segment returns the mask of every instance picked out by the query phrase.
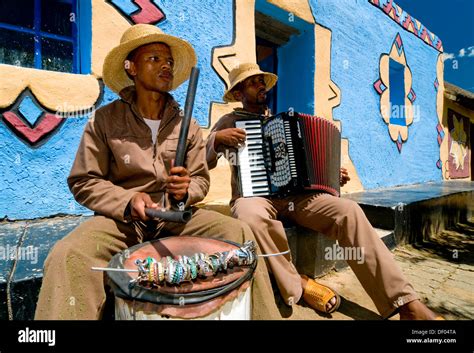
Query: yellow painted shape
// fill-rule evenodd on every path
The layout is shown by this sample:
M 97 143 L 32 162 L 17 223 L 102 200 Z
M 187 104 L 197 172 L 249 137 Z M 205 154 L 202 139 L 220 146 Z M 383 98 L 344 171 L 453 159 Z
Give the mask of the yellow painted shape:
M 315 24 L 311 8 L 307 0 L 267 0 L 267 2 L 280 8 L 289 13 L 293 14 L 298 17 L 309 23 Z
M 380 110 L 383 120 L 388 126 L 390 136 L 393 141 L 397 141 L 399 134 L 403 142 L 408 139 L 408 126 L 413 123 L 414 113 L 413 103 L 407 98 L 412 86 L 412 73 L 407 64 L 405 53 L 403 49 L 401 54 L 398 53 L 395 42 L 394 41 L 389 54 L 384 54 L 381 56 L 379 64 L 380 78 L 382 82 L 386 87 L 386 88 L 380 97 Z M 392 108 L 390 100 L 390 93 L 389 64 L 391 58 L 405 67 L 404 72 L 404 87 L 405 93 L 404 106 L 406 122 L 406 126 L 394 125 L 390 124 L 390 119 Z
M 255 38 L 255 0 L 237 0 L 235 3 L 235 31 L 234 44 L 229 46 L 215 48 L 212 60 L 212 65 L 220 77 L 225 83 L 228 88 L 229 85 L 228 73 L 235 67 L 242 63 L 248 62 L 252 63 L 256 63 Z
M 436 109 L 438 120 L 438 122 L 442 125 L 444 133 L 444 138 L 440 146 L 440 157 L 439 157 L 442 162 L 442 176 L 444 180 L 448 180 L 449 176 L 447 172 L 448 164 L 448 135 L 447 112 L 445 120 L 443 117 L 444 105 L 444 69 L 443 54 L 439 53 L 437 60 L 436 69 L 437 77 L 439 84 L 436 99 Z
M 326 118 L 334 123 L 341 129 L 341 121 L 334 121 L 333 114 L 333 109 L 339 105 L 341 101 L 341 91 L 334 81 L 331 80 L 331 51 L 332 35 L 331 31 L 317 24 L 315 24 L 315 75 L 314 80 L 315 84 L 314 88 L 315 106 L 314 115 Z M 340 190 L 344 193 L 360 191 L 364 189 L 356 170 L 355 166 L 350 158 L 349 147 L 349 142 L 346 138 L 341 140 L 341 166 L 347 169 L 351 180 Z
M 100 94 L 100 87 L 96 78 L 92 75 L 84 75 L 50 71 L 27 68 L 9 65 L 0 64 L 0 108 L 6 108 L 13 104 L 19 95 L 25 89 L 29 87 L 33 94 L 43 106 L 53 111 L 64 112 L 71 112 L 85 110 L 91 108 L 97 100 Z
M 92 65 L 92 73 L 96 75 L 98 79 L 102 77 L 102 69 L 104 60 L 109 51 L 120 43 L 121 36 L 131 25 L 114 7 L 102 0 L 92 0 L 92 26 L 93 30 L 92 35 L 92 51 L 91 55 Z

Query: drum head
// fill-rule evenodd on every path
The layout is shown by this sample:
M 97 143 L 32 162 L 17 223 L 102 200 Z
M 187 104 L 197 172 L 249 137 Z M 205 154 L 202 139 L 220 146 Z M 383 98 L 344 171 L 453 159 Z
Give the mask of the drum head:
M 198 277 L 193 282 L 184 282 L 177 285 L 164 283 L 154 288 L 146 287 L 136 283 L 131 285 L 130 281 L 139 275 L 135 272 L 108 272 L 112 288 L 117 296 L 127 299 L 135 299 L 160 304 L 173 304 L 182 305 L 199 303 L 224 294 L 238 287 L 251 278 L 256 266 L 256 260 L 253 265 L 248 267 L 235 267 L 224 272 L 219 272 L 214 276 L 203 278 Z M 121 253 L 116 254 L 109 263 L 109 268 L 137 269 L 135 262 L 138 258 L 142 260 L 149 256 L 159 260 L 163 257 L 170 256 L 174 258 L 180 255 L 191 256 L 200 252 L 208 254 L 236 249 L 241 245 L 229 241 L 189 236 L 174 236 L 142 243 L 132 247 Z

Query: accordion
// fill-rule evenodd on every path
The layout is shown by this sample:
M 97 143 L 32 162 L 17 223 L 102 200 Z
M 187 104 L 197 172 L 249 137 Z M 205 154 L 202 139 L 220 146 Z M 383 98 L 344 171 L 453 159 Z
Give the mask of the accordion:
M 307 190 L 316 190 L 329 193 L 338 197 L 340 193 L 340 158 L 341 134 L 336 125 L 325 119 L 305 114 L 284 112 L 270 117 L 245 118 L 235 121 L 235 127 L 245 130 L 247 135 L 246 144 L 237 151 L 237 173 L 241 190 L 241 195 L 245 197 L 258 196 L 285 196 Z

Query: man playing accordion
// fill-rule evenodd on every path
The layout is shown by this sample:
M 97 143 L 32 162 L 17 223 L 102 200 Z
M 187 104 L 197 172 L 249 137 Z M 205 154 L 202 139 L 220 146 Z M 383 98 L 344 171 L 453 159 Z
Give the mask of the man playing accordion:
M 220 118 L 213 128 L 207 140 L 207 161 L 210 169 L 215 167 L 220 156 L 225 154 L 231 165 L 232 173 L 231 188 L 232 186 L 231 212 L 234 217 L 248 223 L 254 234 L 263 253 L 276 253 L 288 251 L 289 246 L 284 227 L 279 218 L 285 218 L 301 226 L 320 232 L 337 241 L 343 249 L 349 247 L 363 249 L 364 257 L 363 261 L 349 260 L 347 261 L 364 288 L 375 304 L 381 316 L 387 318 L 399 312 L 401 319 L 435 319 L 436 315 L 421 302 L 413 287 L 407 280 L 394 260 L 392 255 L 370 224 L 361 208 L 353 201 L 321 192 L 307 192 L 283 196 L 242 197 L 235 155 L 246 140 L 245 130 L 235 128 L 235 122 L 242 119 L 257 118 L 267 114 L 266 93 L 276 84 L 277 76 L 271 73 L 261 71 L 258 65 L 244 62 L 229 73 L 230 85 L 223 98 L 227 102 L 241 102 L 243 106 Z M 267 260 L 281 294 L 286 304 L 291 306 L 302 299 L 315 310 L 330 313 L 336 311 L 340 302 L 339 296 L 334 291 L 299 273 L 291 261 L 291 254 L 283 256 L 268 257 Z M 341 167 L 340 174 L 340 185 L 344 185 L 349 179 L 347 171 Z

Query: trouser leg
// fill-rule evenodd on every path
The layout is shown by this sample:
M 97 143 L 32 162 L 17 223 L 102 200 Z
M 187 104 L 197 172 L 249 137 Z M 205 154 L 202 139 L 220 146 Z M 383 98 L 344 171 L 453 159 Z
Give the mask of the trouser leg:
M 92 271 L 91 266 L 106 267 L 113 255 L 134 245 L 142 240 L 132 225 L 125 224 L 103 216 L 95 216 L 81 224 L 63 239 L 57 242 L 49 254 L 45 262 L 43 280 L 35 314 L 35 320 L 95 320 L 101 318 L 105 302 L 106 296 L 104 285 L 106 277 L 105 272 Z
M 217 239 L 228 240 L 241 244 L 249 240 L 255 241 L 255 237 L 247 224 L 238 220 L 232 218 L 213 211 L 195 208 L 193 211 L 193 217 L 187 224 L 167 223 L 160 235 L 184 235 L 206 237 Z M 252 285 L 252 320 L 269 320 L 282 319 L 276 304 L 267 269 L 265 262 L 259 259 L 254 275 Z
M 248 224 L 253 232 L 262 252 L 268 254 L 283 252 L 289 250 L 289 245 L 283 225 L 277 218 L 277 211 L 273 206 L 271 201 L 267 199 L 258 197 L 240 198 L 236 200 L 232 208 L 232 215 L 242 221 Z M 266 261 L 273 274 L 280 292 L 285 302 L 290 305 L 298 302 L 302 295 L 302 291 L 301 278 L 291 260 L 291 253 L 284 255 L 267 257 Z
M 320 232 L 338 241 L 339 245 L 343 248 L 362 249 L 363 253 L 363 260 L 347 259 L 349 265 L 376 306 L 379 312 L 383 317 L 387 317 L 399 307 L 419 298 L 411 284 L 407 281 L 400 268 L 393 258 L 393 254 L 389 251 L 369 222 L 358 204 L 350 200 L 339 198 L 326 194 L 312 194 L 288 198 L 288 202 L 294 202 L 294 212 L 285 212 L 285 216 L 303 226 Z

